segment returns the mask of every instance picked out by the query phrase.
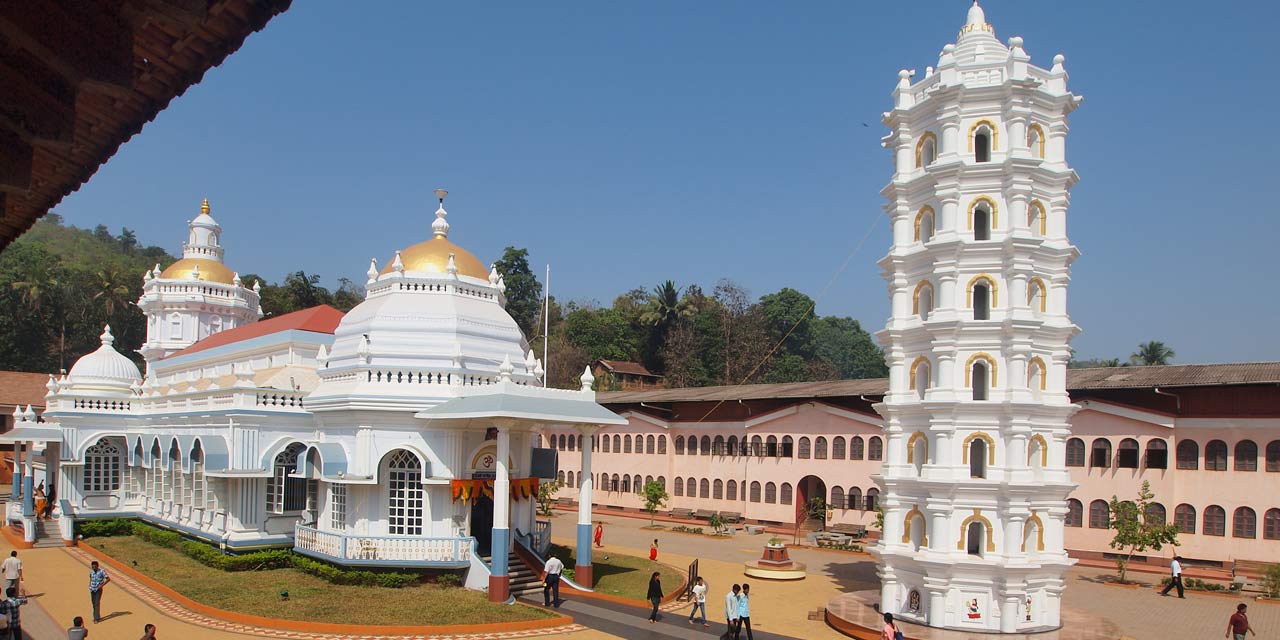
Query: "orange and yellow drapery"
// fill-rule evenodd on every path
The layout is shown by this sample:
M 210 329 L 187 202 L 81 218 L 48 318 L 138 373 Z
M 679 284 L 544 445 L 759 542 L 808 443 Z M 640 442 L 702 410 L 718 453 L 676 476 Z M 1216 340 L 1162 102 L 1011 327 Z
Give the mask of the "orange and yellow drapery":
M 494 480 L 468 479 L 466 480 L 451 480 L 451 493 L 453 501 L 474 502 L 482 495 L 488 498 L 493 499 Z M 510 495 L 512 499 L 520 500 L 536 498 L 538 491 L 539 480 L 535 478 L 510 479 Z

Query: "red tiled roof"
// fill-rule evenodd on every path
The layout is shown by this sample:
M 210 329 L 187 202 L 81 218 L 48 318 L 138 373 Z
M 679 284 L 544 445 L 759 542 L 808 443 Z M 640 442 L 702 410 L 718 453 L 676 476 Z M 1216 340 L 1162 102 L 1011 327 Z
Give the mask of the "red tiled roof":
M 46 384 L 50 378 L 48 374 L 8 371 L 0 371 L 0 405 L 6 405 L 10 406 L 19 405 L 25 406 L 29 404 L 37 408 L 45 406 Z
M 616 373 L 628 375 L 636 375 L 652 377 L 662 377 L 652 373 L 639 363 L 632 362 L 607 360 L 601 359 L 598 362 L 612 373 Z
M 173 354 L 169 358 L 180 356 L 284 331 L 295 330 L 333 334 L 345 313 L 328 305 L 320 305 L 231 329 L 217 333 Z

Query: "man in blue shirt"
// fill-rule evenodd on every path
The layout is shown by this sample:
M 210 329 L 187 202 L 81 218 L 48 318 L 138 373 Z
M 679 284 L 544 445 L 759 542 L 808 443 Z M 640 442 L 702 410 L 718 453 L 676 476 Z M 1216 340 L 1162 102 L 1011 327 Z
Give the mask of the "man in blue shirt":
M 8 638 L 10 637 L 14 640 L 23 640 L 24 637 L 20 628 L 20 606 L 27 604 L 27 599 L 18 597 L 18 587 L 8 587 L 6 593 L 7 597 L 0 606 L 0 610 L 8 614 L 8 623 L 9 629 L 4 637 Z
M 91 569 L 89 577 L 89 585 L 94 623 L 101 622 L 100 606 L 103 587 L 110 582 L 110 578 L 105 570 L 101 569 L 97 561 L 91 562 Z
M 745 583 L 742 586 L 742 591 L 738 599 L 739 610 L 738 608 L 739 617 L 737 627 L 735 634 L 735 640 L 737 640 L 742 629 L 745 627 L 748 640 L 753 640 L 752 632 L 750 622 L 749 584 Z

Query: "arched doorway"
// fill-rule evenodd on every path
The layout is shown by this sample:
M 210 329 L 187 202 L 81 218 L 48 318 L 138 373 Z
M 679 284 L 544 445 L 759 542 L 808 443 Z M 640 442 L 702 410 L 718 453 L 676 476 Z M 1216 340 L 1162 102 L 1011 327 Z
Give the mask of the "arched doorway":
M 810 502 L 814 499 L 820 499 L 825 503 L 828 494 L 825 483 L 818 476 L 809 475 L 802 478 L 796 485 L 796 492 L 795 507 L 796 521 L 802 529 L 811 530 L 822 530 L 825 524 L 826 516 L 826 509 L 810 509 Z

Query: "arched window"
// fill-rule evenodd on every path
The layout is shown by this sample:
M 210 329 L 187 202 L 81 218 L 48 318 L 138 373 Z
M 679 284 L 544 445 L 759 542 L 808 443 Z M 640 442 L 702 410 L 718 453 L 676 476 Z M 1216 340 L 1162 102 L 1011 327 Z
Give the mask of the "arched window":
M 987 455 L 987 442 L 982 438 L 975 438 L 970 442 L 969 449 L 969 454 L 970 474 L 972 478 L 985 478 Z
M 1265 468 L 1267 472 L 1280 472 L 1280 440 L 1275 440 L 1268 443 L 1265 450 L 1266 464 Z
M 910 372 L 910 377 L 918 398 L 924 399 L 928 390 L 931 385 L 931 366 L 928 360 L 923 356 L 918 356 L 911 366 Z
M 734 501 L 738 500 L 738 486 L 735 480 L 729 480 L 727 484 L 727 500 Z
M 657 455 L 663 455 L 667 454 L 667 437 L 664 435 L 659 435 L 657 438 Z
M 811 443 L 809 437 L 801 437 L 799 441 L 799 445 L 797 457 L 800 459 L 809 459 L 810 455 Z
M 1175 508 L 1174 523 L 1179 533 L 1188 534 L 1196 534 L 1196 510 L 1193 506 L 1186 504 L 1180 504 Z
M 973 400 L 978 401 L 988 400 L 989 364 L 984 360 L 979 360 L 972 363 L 970 371 Z
M 621 453 L 622 451 L 622 441 L 620 435 L 613 435 L 613 448 L 614 452 Z
M 203 458 L 202 443 L 197 440 L 194 444 L 189 456 L 192 470 L 190 487 L 191 493 L 191 499 L 190 503 L 193 507 L 206 508 L 207 482 Z
M 1233 537 L 1240 538 L 1247 538 L 1252 539 L 1256 538 L 1256 514 L 1254 510 L 1248 507 L 1239 507 L 1234 511 L 1233 518 Z
M 567 473 L 566 486 L 572 488 L 577 486 L 575 483 L 575 475 L 573 471 L 568 471 Z
M 1027 145 L 1032 155 L 1042 159 L 1045 157 L 1045 135 L 1041 125 L 1032 123 L 1028 128 L 1027 133 Z
M 297 511 L 305 508 L 306 492 L 306 479 L 289 477 L 297 468 L 298 458 L 306 448 L 302 443 L 292 443 L 274 458 L 272 474 L 267 480 L 267 512 L 281 514 L 290 511 Z
M 1099 499 L 1092 502 L 1090 506 L 1089 521 L 1089 528 L 1104 529 L 1109 528 L 1109 507 L 1107 502 Z
M 391 454 L 387 462 L 388 512 L 388 534 L 395 535 L 422 536 L 423 532 L 423 520 L 425 493 L 422 481 L 423 477 L 421 461 L 411 452 L 401 449 Z
M 1227 445 L 1222 440 L 1212 440 L 1205 446 L 1205 470 L 1214 471 L 1227 471 Z
M 651 483 L 654 482 L 654 478 L 651 476 L 645 476 L 644 483 L 645 484 L 641 486 L 646 486 Z M 638 492 L 643 494 L 643 491 Z
M 930 166 L 936 159 L 937 142 L 935 134 L 931 132 L 925 132 L 917 142 L 916 149 L 916 159 L 915 168 L 922 168 Z
M 84 467 L 82 483 L 82 489 L 86 492 L 106 492 L 119 490 L 121 484 L 122 466 L 122 449 L 107 438 L 102 438 L 85 450 L 84 455 Z
M 557 482 L 562 485 L 566 485 L 566 472 L 562 470 L 557 471 Z
M 782 457 L 790 458 L 794 456 L 794 442 L 792 437 L 788 435 L 782 437 L 781 446 L 781 451 L 780 453 Z
M 1033 357 L 1028 363 L 1027 387 L 1032 391 L 1033 397 L 1039 398 L 1046 388 L 1047 384 L 1046 368 L 1043 360 L 1038 357 Z
M 819 437 L 814 440 L 814 459 L 823 460 L 828 458 L 827 454 L 828 450 L 826 437 Z
M 985 241 L 990 240 L 992 228 L 992 221 L 990 211 L 984 207 L 978 207 L 973 213 L 972 220 L 973 224 L 972 228 L 975 241 Z
M 1034 200 L 1027 206 L 1027 225 L 1032 234 L 1040 236 L 1046 235 L 1047 224 L 1046 213 L 1043 205 L 1038 200 Z
M 706 456 L 712 454 L 711 447 L 711 441 L 710 437 L 703 435 L 700 440 L 700 454 Z
M 730 456 L 736 456 L 740 455 L 740 445 L 737 437 L 731 435 L 727 441 L 727 449 L 726 454 Z
M 624 453 L 632 453 L 632 439 L 631 435 L 625 435 L 623 442 L 623 449 Z
M 871 488 L 866 491 L 864 510 L 869 511 L 875 511 L 878 506 L 879 488 Z
M 929 281 L 925 280 L 918 283 L 913 293 L 913 314 L 917 315 L 922 321 L 927 321 L 934 307 L 933 294 L 933 286 Z
M 1258 451 L 1257 446 L 1252 440 L 1242 440 L 1236 444 L 1234 454 L 1234 469 L 1237 471 L 1257 471 L 1257 465 Z
M 760 457 L 766 455 L 767 451 L 765 447 L 763 439 L 758 435 L 752 437 L 751 442 L 751 456 Z
M 864 456 L 864 439 L 860 436 L 854 436 L 850 441 L 850 449 L 849 460 L 862 460 Z
M 970 131 L 970 150 L 974 155 L 975 162 L 982 163 L 989 162 L 991 158 L 991 152 L 996 148 L 996 136 L 994 125 L 989 121 L 983 120 L 974 124 Z
M 1098 438 L 1093 441 L 1092 445 L 1091 466 L 1101 468 L 1111 468 L 1111 444 L 1107 438 Z
M 676 455 L 685 455 L 685 440 L 683 436 L 677 436 L 674 441 L 674 449 Z
M 605 435 L 600 437 L 600 441 L 602 445 L 602 450 L 605 454 L 611 452 L 611 439 L 609 435 Z
M 928 463 L 928 440 L 926 435 L 922 431 L 918 431 L 910 436 L 907 442 L 907 449 L 908 463 L 913 465 L 917 475 L 920 475 L 924 464 Z
M 856 487 L 851 487 L 848 489 L 846 505 L 848 509 L 857 510 L 863 508 L 862 494 L 860 488 Z
M 1199 448 L 1197 442 L 1193 440 L 1182 440 L 1178 442 L 1176 449 L 1176 465 L 1178 470 L 1194 470 L 1198 469 Z
M 620 491 L 623 493 L 631 493 L 631 479 L 629 475 L 623 474 L 621 477 L 621 484 Z
M 1225 536 L 1225 510 L 1221 507 L 1217 505 L 1212 505 L 1204 509 L 1202 533 L 1206 535 L 1221 536 Z
M 1263 535 L 1264 539 L 1273 540 L 1280 540 L 1280 508 L 1273 508 L 1267 510 L 1264 515 L 1264 528 Z
M 772 457 L 778 457 L 781 453 L 776 436 L 771 435 L 766 438 L 765 443 L 766 455 Z
M 622 490 L 622 485 L 618 474 L 612 474 L 610 481 L 610 490 L 614 492 L 618 492 Z
M 1065 465 L 1069 467 L 1081 467 L 1085 466 L 1085 443 L 1079 438 L 1069 438 L 1066 444 L 1066 456 Z
M 713 441 L 712 450 L 715 455 L 723 456 L 726 454 L 724 437 L 718 434 Z
M 967 526 L 966 533 L 966 548 L 969 555 L 981 556 L 983 554 L 985 529 L 984 523 L 980 521 L 973 521 Z
M 666 491 L 667 487 L 666 480 L 664 476 L 658 476 L 657 481 L 663 490 Z
M 1065 517 L 1064 525 L 1067 527 L 1082 527 L 1083 523 L 1083 506 L 1080 500 L 1072 498 L 1067 501 L 1068 511 Z
M 761 485 L 757 480 L 750 483 L 750 502 L 755 503 L 761 502 Z
M 1165 524 L 1167 515 L 1165 507 L 1159 503 L 1149 503 L 1145 516 L 1145 523 L 1150 524 Z
M 780 504 L 787 505 L 792 504 L 792 497 L 793 489 L 791 483 L 781 483 Z
M 1126 438 L 1121 440 L 1117 450 L 1116 461 L 1117 468 L 1128 468 L 1135 469 L 1139 467 L 1139 456 L 1140 446 L 1136 439 Z
M 697 498 L 697 482 L 695 478 L 687 478 L 686 481 L 686 497 Z
M 986 320 L 990 319 L 991 309 L 991 288 L 990 281 L 984 279 L 974 283 L 971 287 L 970 296 L 974 320 Z
M 1028 296 L 1027 303 L 1034 315 L 1039 315 L 1047 312 L 1047 297 L 1046 288 L 1043 282 L 1038 278 L 1033 278 L 1028 285 Z
M 1164 440 L 1157 439 L 1148 440 L 1145 455 L 1144 467 L 1151 469 L 1167 469 L 1167 445 Z
M 934 234 L 936 226 L 935 221 L 936 219 L 934 211 L 931 207 L 925 206 L 920 209 L 916 216 L 914 224 L 914 240 L 918 242 L 925 243 L 929 242 Z
M 829 502 L 832 509 L 846 509 L 845 495 L 842 487 L 837 485 L 832 487 L 830 491 Z
M 653 435 L 649 435 L 645 437 L 645 454 L 654 454 L 656 450 L 656 439 Z
M 833 438 L 832 445 L 832 459 L 841 460 L 845 459 L 846 453 L 846 442 L 844 436 L 837 436 Z
M 638 474 L 633 476 L 632 477 L 632 489 L 635 494 L 643 494 L 643 483 L 641 478 Z M 637 438 L 637 443 L 639 443 L 639 438 Z
M 568 451 L 577 451 L 577 439 L 572 435 L 568 435 L 567 439 L 568 441 Z
M 867 459 L 873 461 L 879 461 L 883 459 L 883 440 L 878 436 L 873 436 L 869 439 L 868 446 L 868 454 Z
M 765 484 L 765 503 L 770 504 L 776 503 L 777 487 L 772 481 Z
M 680 477 L 676 477 L 674 480 L 674 497 L 684 497 L 684 488 L 683 479 Z
M 723 491 L 724 489 L 724 482 L 720 479 L 716 479 L 713 484 L 712 498 L 718 500 L 723 499 L 724 495 Z

